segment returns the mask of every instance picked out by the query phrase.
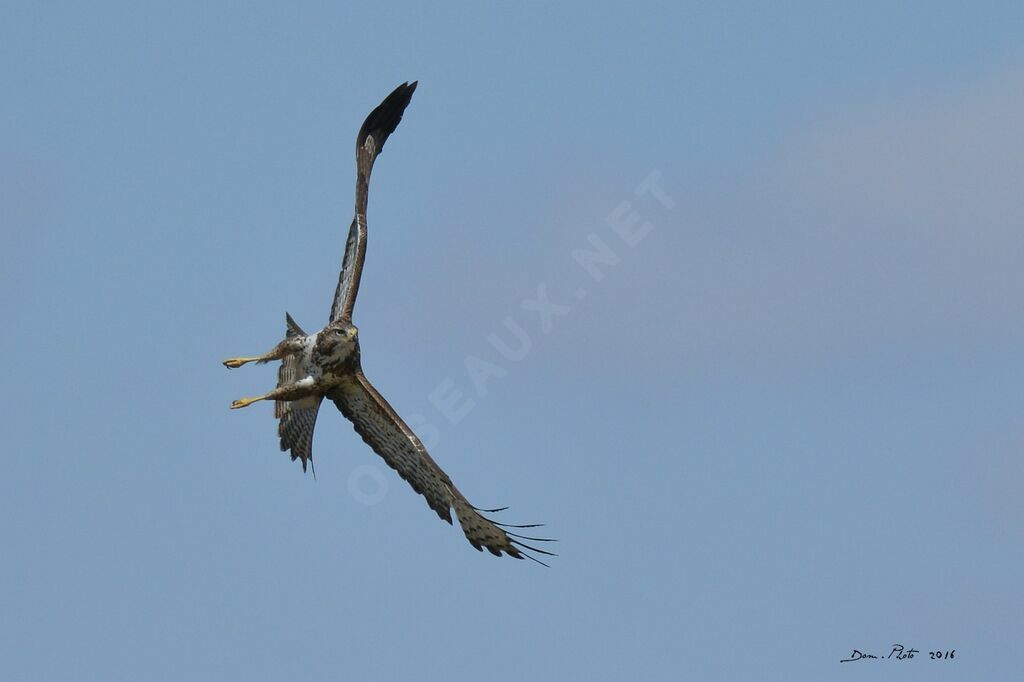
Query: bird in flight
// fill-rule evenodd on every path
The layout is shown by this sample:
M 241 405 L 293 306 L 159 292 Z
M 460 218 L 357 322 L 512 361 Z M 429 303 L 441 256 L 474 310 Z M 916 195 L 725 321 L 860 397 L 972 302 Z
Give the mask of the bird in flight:
M 521 535 L 511 530 L 536 527 L 541 524 L 517 525 L 499 523 L 482 515 L 505 509 L 482 510 L 472 505 L 430 455 L 418 437 L 367 379 L 361 368 L 358 330 L 351 320 L 366 252 L 368 187 L 372 168 L 385 143 L 398 126 L 416 88 L 417 82 L 400 84 L 367 117 L 356 136 L 356 187 L 355 210 L 345 247 L 341 271 L 327 326 L 309 335 L 286 313 L 286 337 L 266 354 L 255 357 L 236 357 L 222 363 L 232 369 L 251 362 L 264 363 L 280 359 L 277 387 L 263 395 L 234 401 L 230 407 L 237 410 L 262 400 L 274 400 L 281 451 L 290 451 L 291 460 L 301 459 L 304 472 L 312 459 L 312 439 L 320 404 L 326 396 L 352 424 L 364 441 L 422 496 L 439 517 L 451 524 L 452 507 L 469 542 L 478 550 L 544 563 L 526 551 L 554 557 L 552 553 L 527 544 L 523 541 L 548 542 L 552 540 Z

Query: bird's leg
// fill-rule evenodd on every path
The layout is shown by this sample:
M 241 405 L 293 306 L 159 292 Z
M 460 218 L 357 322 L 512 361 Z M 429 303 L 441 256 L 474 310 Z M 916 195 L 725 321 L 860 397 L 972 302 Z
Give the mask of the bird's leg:
M 231 404 L 230 409 L 237 409 L 241 408 L 246 407 L 252 403 L 268 399 L 266 393 L 265 395 L 251 398 L 243 398 L 236 400 Z
M 267 361 L 273 358 L 266 358 L 266 356 L 260 356 L 258 357 L 239 357 L 233 358 L 223 361 L 224 366 L 231 368 L 238 368 L 245 364 L 252 362 Z
M 231 409 L 237 409 L 245 407 L 259 401 L 266 400 L 279 400 L 290 401 L 304 398 L 315 393 L 314 380 L 310 377 L 306 377 L 300 381 L 280 386 L 261 396 L 250 398 L 244 398 L 234 401 L 231 406 Z
M 237 368 L 243 365 L 251 362 L 264 363 L 283 358 L 292 353 L 296 352 L 301 349 L 301 346 L 295 343 L 294 339 L 287 339 L 280 343 L 273 349 L 264 355 L 253 357 L 239 357 L 233 358 L 223 361 L 224 365 L 229 368 Z

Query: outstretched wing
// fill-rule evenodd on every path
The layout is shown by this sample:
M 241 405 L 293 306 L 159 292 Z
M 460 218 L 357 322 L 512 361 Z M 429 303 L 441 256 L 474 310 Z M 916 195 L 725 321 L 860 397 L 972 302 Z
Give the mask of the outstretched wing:
M 282 451 L 290 451 L 291 460 L 301 459 L 304 472 L 307 468 L 307 464 L 312 462 L 312 442 L 318 410 L 322 401 L 322 396 L 313 396 L 294 401 L 277 401 L 275 405 L 275 415 L 279 420 L 280 447 Z M 301 358 L 297 353 L 284 358 L 278 372 L 278 387 L 298 381 L 301 377 Z M 287 338 L 306 335 L 288 314 L 286 314 Z
M 366 250 L 367 229 L 366 216 L 369 180 L 375 159 L 381 152 L 388 137 L 397 127 L 417 85 L 413 82 L 400 85 L 379 105 L 367 117 L 359 131 L 356 147 L 357 173 L 355 211 L 346 244 L 342 267 L 330 315 L 331 323 L 343 318 L 350 321 L 358 289 Z
M 456 515 L 469 542 L 478 550 L 486 549 L 499 557 L 503 552 L 515 558 L 534 558 L 523 550 L 529 550 L 547 555 L 552 553 L 525 544 L 520 540 L 548 541 L 547 539 L 522 536 L 499 527 L 522 528 L 533 526 L 511 526 L 495 522 L 481 515 L 480 511 L 500 511 L 476 509 L 459 491 L 448 476 L 430 456 L 419 439 L 360 371 L 348 377 L 327 395 L 353 424 L 356 431 L 388 465 L 397 471 L 443 520 L 453 523 L 450 510 L 454 507 Z

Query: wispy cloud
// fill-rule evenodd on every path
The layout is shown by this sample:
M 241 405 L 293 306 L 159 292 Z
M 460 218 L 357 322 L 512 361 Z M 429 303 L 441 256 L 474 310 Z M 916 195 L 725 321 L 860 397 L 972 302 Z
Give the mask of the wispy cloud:
M 538 316 L 520 307 L 522 300 L 537 299 L 539 282 L 554 305 L 571 307 L 571 313 L 549 318 L 558 330 L 529 356 L 578 377 L 595 368 L 605 373 L 621 366 L 648 376 L 720 365 L 784 369 L 793 363 L 816 362 L 893 347 L 949 343 L 961 347 L 996 337 L 1024 336 L 1024 273 L 1018 264 L 1024 251 L 1024 208 L 1019 200 L 1024 184 L 1024 71 L 1014 71 L 953 91 L 918 93 L 866 103 L 790 136 L 773 154 L 695 188 L 676 172 L 672 158 L 659 165 L 659 182 L 674 204 L 669 211 L 652 199 L 646 217 L 653 226 L 634 247 L 626 247 L 609 222 L 637 179 L 621 182 L 597 171 L 590 179 L 568 172 L 557 182 L 538 178 L 539 196 L 524 201 L 522 193 L 496 208 L 479 206 L 501 195 L 499 188 L 483 198 L 471 191 L 458 215 L 464 259 L 452 277 L 431 279 L 431 305 L 410 309 L 414 328 L 442 322 L 460 342 L 448 365 L 437 368 L 437 379 L 466 373 L 456 356 L 490 348 L 488 338 L 517 339 L 506 318 L 516 309 L 527 324 Z M 606 277 L 597 286 L 572 253 L 580 248 L 601 251 L 590 239 L 595 236 L 618 249 L 601 267 Z M 416 264 L 446 262 L 453 238 L 450 234 L 415 254 Z M 588 287 L 585 299 L 573 296 L 579 287 Z
M 646 340 L 635 361 L 655 367 L 684 366 L 727 357 L 753 363 L 775 363 L 913 341 L 968 343 L 994 335 L 1024 336 L 1024 270 L 1019 266 L 1024 252 L 1024 204 L 1024 73 L 1018 70 L 955 92 L 917 94 L 867 105 L 792 137 L 774 157 L 736 174 L 747 179 L 739 186 L 696 197 L 678 184 L 672 188 L 682 207 L 637 256 L 640 267 L 610 288 L 604 306 L 610 315 L 625 316 Z M 599 330 L 583 322 L 574 329 L 578 349 Z

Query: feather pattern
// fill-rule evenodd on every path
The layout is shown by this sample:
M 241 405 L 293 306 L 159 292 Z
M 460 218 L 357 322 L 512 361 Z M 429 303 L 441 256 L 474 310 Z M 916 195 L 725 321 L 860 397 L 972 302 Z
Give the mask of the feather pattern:
M 279 420 L 278 430 L 281 451 L 290 451 L 291 460 L 301 459 L 304 472 L 312 460 L 312 440 L 319 408 L 322 401 L 322 396 L 316 395 L 292 401 L 275 401 L 275 415 Z M 303 359 L 300 354 L 293 354 L 285 357 L 278 370 L 278 387 L 288 384 L 293 384 L 304 376 Z M 286 314 L 286 338 L 293 338 L 306 335 L 290 315 Z
M 357 171 L 355 213 L 349 229 L 340 275 L 331 310 L 330 321 L 351 320 L 366 253 L 367 226 L 366 217 L 369 181 L 373 166 L 387 139 L 398 126 L 416 88 L 417 82 L 401 84 L 379 105 L 367 117 L 359 131 L 356 144 Z
M 479 512 L 454 485 L 450 478 L 431 457 L 420 440 L 362 373 L 358 371 L 345 379 L 327 395 L 354 427 L 363 440 L 418 493 L 425 497 L 428 505 L 445 521 L 452 522 L 451 511 L 453 506 L 468 541 L 478 550 L 486 549 L 497 556 L 505 553 L 516 558 L 530 557 L 522 551 L 521 547 L 545 554 L 551 553 L 524 545 Z

